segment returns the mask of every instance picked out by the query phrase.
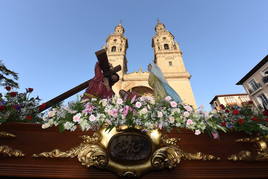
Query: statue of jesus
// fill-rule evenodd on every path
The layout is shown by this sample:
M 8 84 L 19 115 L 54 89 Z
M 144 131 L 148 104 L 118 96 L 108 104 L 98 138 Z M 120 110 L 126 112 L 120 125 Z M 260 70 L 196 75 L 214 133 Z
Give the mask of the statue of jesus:
M 97 51 L 96 54 L 98 61 L 95 66 L 95 75 L 89 82 L 88 88 L 87 88 L 83 98 L 100 98 L 102 99 L 107 98 L 111 98 L 114 94 L 112 87 L 118 80 L 119 82 L 119 76 L 116 72 L 120 71 L 121 70 L 121 66 L 119 65 L 115 67 L 113 67 L 109 64 L 106 52 L 103 48 L 103 50 Z

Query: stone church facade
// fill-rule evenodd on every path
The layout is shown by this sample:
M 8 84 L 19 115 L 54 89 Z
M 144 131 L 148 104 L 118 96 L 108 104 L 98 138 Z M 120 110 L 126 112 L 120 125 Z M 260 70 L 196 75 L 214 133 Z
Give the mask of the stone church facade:
M 175 40 L 173 35 L 166 29 L 164 24 L 158 22 L 155 28 L 155 34 L 152 39 L 152 47 L 154 50 L 154 62 L 159 66 L 170 86 L 179 94 L 183 101 L 183 102 L 191 105 L 196 107 L 196 105 L 193 93 L 190 82 L 191 75 L 189 73 L 186 69 L 183 62 L 182 53 L 177 42 Z M 107 37 L 105 48 L 106 48 L 109 61 L 113 66 L 121 65 L 122 69 L 119 73 L 120 78 L 119 82 L 114 85 L 113 89 L 117 95 L 119 90 L 123 89 L 127 91 L 133 91 L 139 94 L 144 95 L 153 95 L 153 89 L 149 86 L 148 81 L 149 73 L 140 71 L 139 72 L 127 73 L 127 62 L 126 53 L 128 46 L 128 39 L 124 35 L 125 30 L 123 26 L 120 24 L 115 27 L 115 28 L 113 33 Z

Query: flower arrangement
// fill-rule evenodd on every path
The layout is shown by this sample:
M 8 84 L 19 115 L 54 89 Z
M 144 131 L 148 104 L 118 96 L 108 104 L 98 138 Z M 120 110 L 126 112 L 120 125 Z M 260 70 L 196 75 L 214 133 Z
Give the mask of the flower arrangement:
M 37 107 L 39 103 L 40 99 L 37 97 L 35 98 L 31 97 L 30 99 L 30 94 L 33 90 L 33 88 L 28 88 L 27 87 L 26 92 L 22 93 L 12 90 L 12 87 L 6 85 L 5 89 L 7 90 L 6 94 L 1 94 L 0 92 L 0 124 L 6 122 L 12 122 L 10 121 L 19 122 L 35 122 L 40 121 L 40 118 L 38 117 L 39 111 Z
M 71 103 L 67 106 L 52 108 L 43 118 L 44 122 L 41 127 L 45 129 L 52 126 L 59 126 L 60 131 L 68 130 L 73 131 L 80 127 L 82 131 L 93 130 L 97 130 L 105 124 L 107 126 L 107 130 L 111 130 L 112 128 L 121 126 L 136 127 L 142 128 L 144 130 L 162 129 L 168 131 L 172 130 L 174 128 L 184 128 L 192 130 L 197 135 L 207 131 L 213 132 L 219 130 L 225 131 L 225 128 L 221 126 L 215 121 L 209 118 L 209 114 L 201 111 L 194 111 L 192 107 L 188 105 L 180 103 L 179 104 L 174 101 L 168 96 L 163 100 L 157 102 L 151 97 L 145 96 L 137 97 L 139 98 L 134 97 L 130 100 L 124 100 L 121 98 L 116 96 L 110 99 L 99 99 L 93 98 L 79 102 L 79 101 Z
M 234 106 L 230 106 L 224 107 L 226 106 L 221 105 L 221 110 L 212 112 L 211 118 L 214 120 L 223 127 L 230 131 L 241 131 L 249 134 L 258 133 L 264 135 L 268 134 L 268 111 L 266 111 L 262 112 L 258 110 L 249 102 L 249 104 L 243 107 Z

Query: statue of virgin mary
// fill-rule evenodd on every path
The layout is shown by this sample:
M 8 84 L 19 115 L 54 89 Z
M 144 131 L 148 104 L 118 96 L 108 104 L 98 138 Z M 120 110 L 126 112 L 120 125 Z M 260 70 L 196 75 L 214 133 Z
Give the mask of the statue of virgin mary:
M 154 63 L 152 63 L 148 65 L 149 77 L 148 81 L 150 86 L 151 86 L 154 91 L 154 95 L 156 99 L 161 100 L 159 99 L 163 99 L 167 96 L 170 96 L 172 99 L 178 103 L 182 102 L 181 98 L 180 97 L 176 92 L 168 83 L 159 67 Z

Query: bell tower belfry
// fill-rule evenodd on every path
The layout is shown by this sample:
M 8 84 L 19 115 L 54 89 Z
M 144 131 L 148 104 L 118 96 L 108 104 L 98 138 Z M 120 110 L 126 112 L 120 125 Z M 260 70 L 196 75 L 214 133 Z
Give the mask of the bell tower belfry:
M 158 21 L 155 27 L 155 31 L 156 33 L 152 39 L 152 47 L 154 50 L 154 61 L 160 68 L 168 82 L 175 91 L 179 94 L 182 99 L 184 103 L 192 104 L 195 108 L 196 106 L 194 97 L 191 86 L 190 81 L 191 76 L 188 71 L 187 71 L 183 62 L 182 53 L 177 42 L 175 40 L 173 35 L 166 29 L 164 24 Z
M 125 33 L 124 27 L 120 24 L 119 24 L 114 28 L 114 32 L 110 35 L 108 37 L 106 40 L 106 44 L 105 46 L 109 62 L 110 63 L 114 66 L 121 65 L 122 70 L 118 72 L 118 74 L 120 78 L 119 82 L 116 83 L 113 87 L 114 92 L 115 92 L 117 95 L 120 89 L 121 89 L 122 83 L 123 78 L 127 71 L 127 66 L 126 51 L 128 47 L 128 41 L 126 37 L 124 35 L 124 31 Z

